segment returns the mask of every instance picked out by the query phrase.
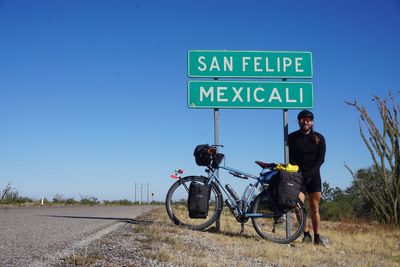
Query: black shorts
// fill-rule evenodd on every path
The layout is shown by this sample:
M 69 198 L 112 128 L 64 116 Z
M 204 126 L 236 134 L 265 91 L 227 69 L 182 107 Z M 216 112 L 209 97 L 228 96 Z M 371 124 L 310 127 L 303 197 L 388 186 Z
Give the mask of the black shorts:
M 300 189 L 301 192 L 305 194 L 306 193 L 322 192 L 321 191 L 322 187 L 321 186 L 321 178 L 317 176 L 318 177 L 312 177 L 309 179 L 304 179 L 309 181 L 303 183 Z

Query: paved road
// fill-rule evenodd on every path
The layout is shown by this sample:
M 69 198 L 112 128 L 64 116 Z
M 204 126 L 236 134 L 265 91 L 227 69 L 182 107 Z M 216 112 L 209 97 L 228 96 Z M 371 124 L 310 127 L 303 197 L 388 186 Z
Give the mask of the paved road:
M 154 207 L 150 206 L 141 206 L 121 207 L 117 207 L 47 207 L 25 208 L 0 208 L 0 266 L 42 266 L 55 255 L 59 255 L 77 246 L 81 246 L 116 228 L 123 223 L 135 223 L 134 218 Z

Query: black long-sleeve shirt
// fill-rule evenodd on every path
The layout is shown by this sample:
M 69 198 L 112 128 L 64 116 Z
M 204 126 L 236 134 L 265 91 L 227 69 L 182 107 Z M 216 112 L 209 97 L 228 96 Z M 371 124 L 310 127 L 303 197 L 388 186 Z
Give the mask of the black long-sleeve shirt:
M 289 161 L 291 164 L 298 165 L 305 178 L 317 179 L 321 179 L 320 174 L 320 168 L 324 161 L 325 160 L 326 146 L 325 140 L 322 134 L 316 132 L 312 133 L 319 138 L 319 142 L 317 145 L 313 139 L 312 134 L 305 134 L 299 130 L 294 132 L 289 135 Z

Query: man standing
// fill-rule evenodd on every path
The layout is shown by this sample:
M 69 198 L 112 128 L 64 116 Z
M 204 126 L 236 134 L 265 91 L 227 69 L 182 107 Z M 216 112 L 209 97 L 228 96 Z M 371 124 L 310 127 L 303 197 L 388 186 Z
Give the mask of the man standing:
M 311 218 L 314 235 L 314 244 L 325 244 L 327 240 L 319 235 L 320 225 L 320 220 L 319 207 L 321 196 L 321 183 L 320 168 L 324 161 L 326 149 L 325 139 L 322 134 L 315 132 L 313 128 L 314 119 L 313 112 L 306 110 L 304 110 L 299 113 L 297 117 L 300 129 L 294 132 L 289 135 L 289 162 L 294 165 L 298 165 L 302 174 L 305 183 L 301 191 L 302 191 L 300 198 L 304 204 L 305 194 L 307 192 L 311 213 Z M 309 231 L 307 224 L 305 225 L 303 242 L 312 242 L 312 238 Z

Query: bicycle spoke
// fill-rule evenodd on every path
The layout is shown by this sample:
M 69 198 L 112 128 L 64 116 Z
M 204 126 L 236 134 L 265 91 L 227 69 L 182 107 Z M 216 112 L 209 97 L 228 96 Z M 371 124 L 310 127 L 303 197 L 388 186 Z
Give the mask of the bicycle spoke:
M 208 180 L 204 177 L 194 176 L 188 176 L 190 177 L 181 178 L 181 180 L 175 183 L 171 188 L 167 194 L 166 203 L 167 212 L 169 216 L 174 223 L 178 225 L 185 226 L 192 229 L 203 229 L 209 226 L 216 220 L 220 213 L 222 208 L 222 203 L 221 194 L 219 190 L 215 184 L 211 183 L 211 191 L 210 196 L 208 216 L 206 218 L 194 219 L 190 218 L 188 211 L 188 195 L 190 183 L 195 181 L 196 182 L 205 184 Z
M 276 215 L 276 212 L 271 208 L 270 201 L 265 191 L 257 197 L 253 206 L 253 213 L 259 214 L 260 213 L 265 215 L 261 217 L 253 217 L 252 219 L 253 225 L 259 235 L 264 238 L 275 242 L 282 243 L 289 243 L 295 240 L 302 232 L 304 227 L 305 219 L 305 214 L 300 206 L 296 207 L 289 211 L 288 216 L 285 214 Z

